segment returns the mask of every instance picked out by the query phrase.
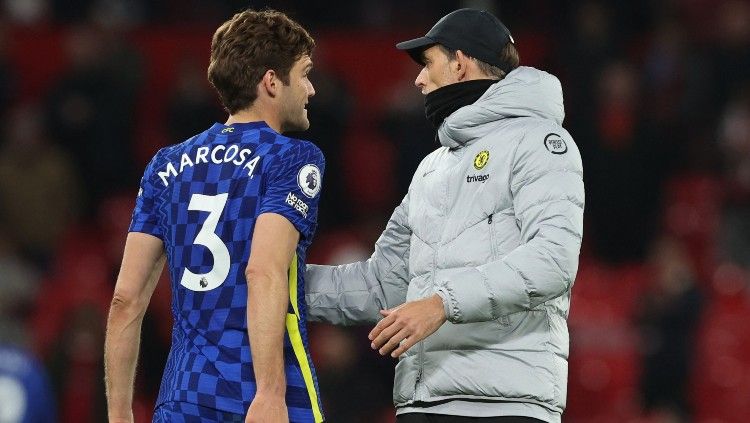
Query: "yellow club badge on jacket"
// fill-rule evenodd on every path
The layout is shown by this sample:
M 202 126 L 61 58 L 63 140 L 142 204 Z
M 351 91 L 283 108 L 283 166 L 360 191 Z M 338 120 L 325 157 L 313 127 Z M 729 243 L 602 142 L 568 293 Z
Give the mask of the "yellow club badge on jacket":
M 483 150 L 476 155 L 474 161 L 474 165 L 475 169 L 480 170 L 484 168 L 489 160 L 489 151 L 485 150 Z

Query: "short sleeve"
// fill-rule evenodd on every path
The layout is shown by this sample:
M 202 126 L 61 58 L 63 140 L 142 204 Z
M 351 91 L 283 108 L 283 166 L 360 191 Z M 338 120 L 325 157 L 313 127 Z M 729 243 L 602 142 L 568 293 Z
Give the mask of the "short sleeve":
M 156 236 L 162 239 L 163 231 L 158 222 L 157 207 L 156 201 L 157 199 L 157 190 L 154 184 L 153 177 L 153 169 L 157 161 L 158 153 L 147 166 L 142 177 L 129 229 L 129 232 L 140 232 Z
M 303 238 L 310 239 L 313 235 L 317 225 L 318 206 L 321 192 L 323 174 L 325 166 L 324 156 L 318 147 L 308 142 L 300 142 L 278 157 L 269 169 L 266 189 L 261 201 L 260 213 L 274 213 L 282 215 L 290 221 L 299 232 Z

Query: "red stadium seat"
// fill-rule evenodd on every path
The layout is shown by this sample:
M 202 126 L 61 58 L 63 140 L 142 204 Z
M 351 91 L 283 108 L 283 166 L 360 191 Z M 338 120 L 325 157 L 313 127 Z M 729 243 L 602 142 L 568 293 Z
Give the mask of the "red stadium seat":
M 750 298 L 745 284 L 744 290 L 737 291 L 734 295 L 729 294 L 717 297 L 705 314 L 705 318 L 697 339 L 695 363 L 692 378 L 693 403 L 695 408 L 696 422 L 714 422 L 737 423 L 750 421 L 750 324 Z
M 574 288 L 570 318 L 571 348 L 569 363 L 568 408 L 565 414 L 565 421 L 577 423 L 600 423 L 633 421 L 639 414 L 637 399 L 637 378 L 639 373 L 638 338 L 632 323 L 637 300 L 645 285 L 643 268 L 635 266 L 624 266 L 620 268 L 608 268 L 597 263 L 585 262 L 581 266 Z

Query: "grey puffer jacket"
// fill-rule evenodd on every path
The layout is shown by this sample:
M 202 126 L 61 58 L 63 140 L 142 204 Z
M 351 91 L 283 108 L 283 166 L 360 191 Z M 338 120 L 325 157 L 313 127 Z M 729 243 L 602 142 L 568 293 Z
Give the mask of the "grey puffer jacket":
M 368 261 L 338 266 L 308 266 L 305 278 L 309 319 L 339 324 L 375 323 L 380 317 L 378 310 L 438 294 L 443 298 L 448 322 L 401 357 L 396 369 L 394 403 L 401 409 L 428 405 L 447 400 L 514 403 L 542 408 L 557 420 L 565 407 L 569 342 L 567 323 L 571 289 L 576 275 L 583 228 L 584 191 L 580 153 L 569 133 L 561 126 L 564 116 L 561 84 L 554 76 L 534 68 L 520 67 L 492 86 L 476 103 L 459 109 L 446 119 L 438 131 L 442 147 L 427 156 L 417 169 L 406 197 L 394 212 Z

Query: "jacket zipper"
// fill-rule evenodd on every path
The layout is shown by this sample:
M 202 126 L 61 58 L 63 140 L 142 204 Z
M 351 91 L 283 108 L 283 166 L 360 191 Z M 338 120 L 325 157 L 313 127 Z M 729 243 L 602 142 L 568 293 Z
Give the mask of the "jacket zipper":
M 422 340 L 419 344 L 419 368 L 415 383 L 415 388 L 413 400 L 416 401 L 420 400 L 419 395 L 419 387 L 423 374 L 423 361 L 424 347 L 424 343 Z
M 419 389 L 421 380 L 423 376 L 424 366 L 424 344 L 425 340 L 423 340 L 418 343 L 419 347 L 417 358 L 419 365 L 419 369 L 415 381 L 413 400 L 416 401 L 420 400 L 419 395 Z M 437 249 L 433 253 L 431 277 L 433 286 L 436 273 L 437 263 Z M 446 216 L 448 215 L 448 210 L 447 201 L 445 201 L 443 207 L 443 215 Z M 443 232 L 445 229 L 443 227 Z M 446 195 L 448 194 L 446 191 Z
M 424 361 L 424 344 L 425 340 L 418 342 L 419 348 L 417 359 L 419 363 L 419 369 L 415 381 L 413 400 L 416 401 L 420 400 L 419 395 L 419 388 L 421 380 L 423 375 Z M 434 280 L 436 272 L 437 258 L 436 256 L 437 252 L 436 250 L 433 254 L 432 279 L 434 285 Z

